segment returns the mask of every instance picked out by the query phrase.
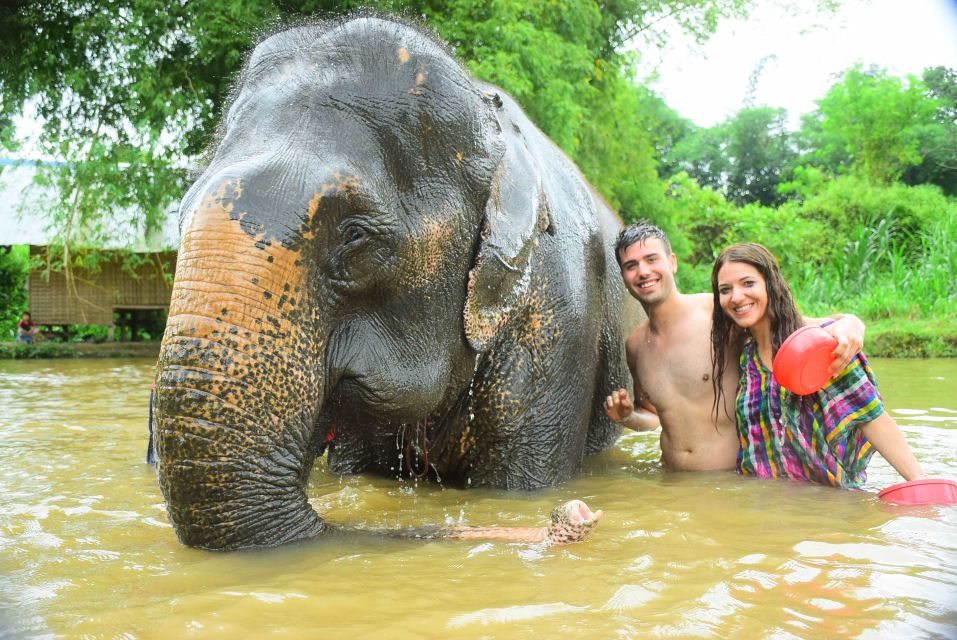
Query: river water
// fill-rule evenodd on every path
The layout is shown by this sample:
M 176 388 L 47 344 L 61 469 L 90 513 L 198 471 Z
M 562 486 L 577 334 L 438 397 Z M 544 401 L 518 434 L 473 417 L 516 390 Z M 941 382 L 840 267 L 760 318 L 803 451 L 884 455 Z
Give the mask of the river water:
M 873 493 L 899 479 L 878 455 L 869 467 L 872 492 L 853 492 L 789 482 L 746 479 L 731 473 L 679 473 L 662 471 L 657 462 L 657 434 L 629 434 L 612 450 L 588 459 L 582 476 L 558 488 L 535 493 L 450 489 L 365 476 L 337 478 L 317 464 L 308 494 L 328 521 L 371 527 L 404 527 L 423 524 L 542 526 L 553 506 L 576 497 L 607 514 L 589 541 L 561 548 L 498 542 L 408 540 L 338 535 L 272 550 L 226 554 L 191 550 L 179 544 L 167 520 L 153 469 L 144 463 L 147 409 L 152 361 L 132 360 L 0 361 L 0 637 L 129 638 L 343 637 L 356 638 L 498 638 L 525 637 L 652 638 L 957 637 L 957 506 L 895 507 L 878 501 Z M 930 474 L 957 479 L 957 360 L 873 360 L 886 402 Z

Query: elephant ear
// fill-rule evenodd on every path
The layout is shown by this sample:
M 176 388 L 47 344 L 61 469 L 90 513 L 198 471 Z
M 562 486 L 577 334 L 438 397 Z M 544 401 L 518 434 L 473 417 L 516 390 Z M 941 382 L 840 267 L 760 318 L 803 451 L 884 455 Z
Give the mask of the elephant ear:
M 531 276 L 531 261 L 540 233 L 550 227 L 550 217 L 541 174 L 520 130 L 507 111 L 520 110 L 513 104 L 506 112 L 498 95 L 486 96 L 486 101 L 499 109 L 498 118 L 506 148 L 493 176 L 488 200 L 486 204 L 477 258 L 470 272 L 464 314 L 466 336 L 474 351 L 483 352 L 499 329 L 505 325 L 528 287 Z

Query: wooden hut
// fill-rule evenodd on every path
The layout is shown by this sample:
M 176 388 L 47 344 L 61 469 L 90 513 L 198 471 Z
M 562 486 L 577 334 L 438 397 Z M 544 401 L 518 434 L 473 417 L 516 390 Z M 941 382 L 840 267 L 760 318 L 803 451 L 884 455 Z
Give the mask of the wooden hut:
M 176 216 L 171 209 L 163 228 L 148 234 L 130 222 L 136 218 L 131 212 L 120 212 L 113 219 L 117 227 L 88 249 L 94 249 L 100 256 L 96 270 L 84 270 L 75 266 L 69 273 L 43 268 L 31 272 L 26 283 L 29 298 L 28 307 L 34 323 L 49 330 L 55 327 L 66 338 L 72 325 L 101 325 L 109 327 L 110 340 L 114 338 L 114 327 L 120 327 L 120 340 L 136 340 L 138 328 L 149 328 L 152 336 L 159 337 L 169 304 L 178 243 Z M 53 189 L 34 181 L 38 164 L 57 164 L 0 158 L 0 248 L 27 245 L 33 264 L 48 264 L 47 253 L 52 237 L 45 214 L 48 202 L 57 196 Z M 127 260 L 132 250 L 135 259 Z
M 69 280 L 63 271 L 34 271 L 28 276 L 29 308 L 33 320 L 37 325 L 63 327 L 62 332 L 68 334 L 70 325 L 104 325 L 110 327 L 110 339 L 117 337 L 122 340 L 136 340 L 138 329 L 155 323 L 158 314 L 164 317 L 170 303 L 172 277 L 175 272 L 176 251 L 153 252 L 137 254 L 139 265 L 131 269 L 122 253 L 117 251 L 106 251 L 108 259 L 102 262 L 94 273 L 74 267 Z M 45 262 L 47 248 L 30 246 L 31 258 L 41 263 Z M 114 336 L 114 329 L 119 326 L 120 336 Z

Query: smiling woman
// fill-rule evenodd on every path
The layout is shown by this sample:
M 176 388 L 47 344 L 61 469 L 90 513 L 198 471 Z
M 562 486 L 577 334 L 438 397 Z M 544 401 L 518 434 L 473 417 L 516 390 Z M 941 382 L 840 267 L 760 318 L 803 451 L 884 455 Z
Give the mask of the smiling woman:
M 736 418 L 740 442 L 737 467 L 741 474 L 770 478 L 785 477 L 849 488 L 861 488 L 866 480 L 866 468 L 875 449 L 908 481 L 926 476 L 895 422 L 885 410 L 867 360 L 862 353 L 822 389 L 802 397 L 780 386 L 768 365 L 787 338 L 804 324 L 775 259 L 763 246 L 749 243 L 730 246 L 720 253 L 711 272 L 715 302 L 713 315 L 712 348 L 716 376 L 723 375 L 726 364 L 722 356 L 730 334 L 744 341 L 740 362 L 740 380 L 736 401 Z

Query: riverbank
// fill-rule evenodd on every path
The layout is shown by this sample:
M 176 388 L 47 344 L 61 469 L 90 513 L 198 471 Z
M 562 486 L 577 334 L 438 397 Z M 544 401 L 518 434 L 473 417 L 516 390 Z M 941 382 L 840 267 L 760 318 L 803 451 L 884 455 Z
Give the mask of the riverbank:
M 868 355 L 878 357 L 899 357 L 916 358 L 939 357 L 957 357 L 957 322 L 953 318 L 912 321 L 892 318 L 879 320 L 865 320 L 866 328 L 864 350 Z
M 866 320 L 865 352 L 872 357 L 911 358 L 946 357 L 957 357 L 957 322 L 942 319 L 914 321 L 893 319 Z M 35 345 L 0 343 L 0 359 L 55 358 L 93 358 L 132 357 L 157 358 L 159 351 L 159 342 L 122 343 L 118 342 L 83 343 L 43 342 Z
M 159 352 L 160 342 L 104 342 L 100 343 L 80 342 L 62 342 L 46 341 L 35 344 L 13 343 L 0 343 L 0 359 L 33 359 L 56 358 L 108 358 L 131 357 L 157 359 Z

